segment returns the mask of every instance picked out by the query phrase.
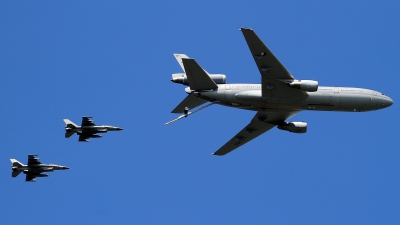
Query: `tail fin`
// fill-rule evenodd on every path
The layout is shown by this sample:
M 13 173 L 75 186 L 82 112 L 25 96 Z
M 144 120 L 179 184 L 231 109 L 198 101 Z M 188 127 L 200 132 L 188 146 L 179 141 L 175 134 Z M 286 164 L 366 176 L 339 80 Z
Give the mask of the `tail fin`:
M 188 95 L 171 113 L 184 113 L 185 109 L 185 108 L 192 109 L 197 107 L 207 102 L 207 101 L 196 97 L 192 95 Z
M 66 127 L 67 128 L 74 128 L 79 127 L 77 125 L 68 119 L 63 119 L 64 123 L 65 121 Z
M 182 60 L 182 58 L 189 58 L 187 55 L 183 54 L 174 54 L 174 55 L 176 59 L 180 65 L 183 71 L 185 72 L 185 70 Z
M 12 167 L 21 167 L 25 165 L 23 164 L 17 160 L 15 159 L 10 159 L 10 160 L 12 163 Z
M 206 90 L 218 88 L 218 87 L 215 82 L 211 79 L 208 73 L 200 67 L 200 65 L 193 59 L 186 58 L 182 58 L 182 62 L 185 69 L 186 74 L 188 78 L 189 85 L 192 91 L 193 90 Z
M 21 167 L 25 165 L 21 163 L 17 160 L 15 159 L 10 159 L 10 160 L 12 163 L 12 167 L 18 167 L 16 168 Z M 13 169 L 12 176 L 12 177 L 16 177 L 23 171 L 14 171 Z
M 183 71 L 185 72 L 185 67 L 184 67 L 182 59 L 189 59 L 189 57 L 187 55 L 183 54 L 179 54 L 175 53 L 174 55 L 176 59 L 180 65 Z M 208 72 L 203 69 L 207 74 Z

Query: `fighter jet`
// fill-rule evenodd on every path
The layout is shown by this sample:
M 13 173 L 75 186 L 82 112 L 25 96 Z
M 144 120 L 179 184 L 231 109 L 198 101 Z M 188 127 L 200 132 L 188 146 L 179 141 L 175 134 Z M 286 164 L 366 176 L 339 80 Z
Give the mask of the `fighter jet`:
M 118 127 L 107 125 L 96 126 L 91 119 L 92 117 L 82 117 L 82 123 L 80 127 L 68 119 L 63 119 L 66 125 L 65 130 L 66 130 L 65 137 L 68 138 L 74 134 L 76 132 L 79 136 L 79 141 L 82 142 L 90 142 L 89 138 L 99 138 L 103 137 L 100 135 L 96 135 L 96 133 L 105 133 L 108 131 L 119 131 L 124 129 Z
M 68 167 L 59 165 L 51 164 L 42 164 L 36 156 L 39 156 L 37 155 L 28 155 L 28 162 L 26 166 L 15 159 L 9 159 L 12 163 L 12 177 L 16 177 L 22 172 L 27 175 L 26 176 L 26 180 L 24 181 L 32 182 L 36 182 L 36 177 L 47 177 L 50 175 L 46 174 L 41 174 L 44 172 L 51 172 L 55 170 L 64 170 L 69 169 Z
M 289 122 L 285 121 L 303 110 L 362 112 L 382 109 L 390 106 L 394 103 L 391 98 L 377 91 L 359 88 L 319 86 L 318 82 L 314 80 L 299 80 L 295 79 L 258 37 L 251 28 L 240 28 L 243 34 L 261 76 L 261 84 L 226 84 L 226 76 L 222 74 L 210 74 L 206 71 L 193 59 L 183 54 L 174 54 L 184 73 L 172 74 L 172 82 L 190 86 L 184 89 L 188 96 L 171 112 L 184 114 L 164 125 L 166 125 L 186 117 L 207 107 L 215 104 L 242 109 L 255 111 L 256 113 L 251 122 L 224 145 L 216 151 L 214 155 L 224 155 L 243 145 L 267 131 L 275 127 L 279 129 L 295 133 L 305 133 L 307 129 L 307 122 Z M 208 102 L 208 104 L 200 108 L 195 108 Z M 190 113 L 190 108 L 195 110 Z

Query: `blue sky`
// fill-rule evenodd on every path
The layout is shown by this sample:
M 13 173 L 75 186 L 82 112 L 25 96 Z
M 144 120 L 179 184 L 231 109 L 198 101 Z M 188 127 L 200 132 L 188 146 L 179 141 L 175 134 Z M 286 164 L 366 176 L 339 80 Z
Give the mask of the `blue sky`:
M 2 146 L 0 151 L 2 184 L 0 188 L 1 198 L 0 224 L 42 223 L 74 224 L 400 224 L 400 212 L 399 93 L 398 59 L 400 50 L 399 5 L 398 1 L 304 1 L 300 3 L 289 1 L 84 1 L 1 1 L 0 6 L 0 54 Z M 176 117 L 171 111 L 186 95 L 183 86 L 170 82 L 171 73 L 182 72 L 172 53 L 184 53 L 196 59 L 207 72 L 227 74 L 227 83 L 260 83 L 260 76 L 242 34 L 237 30 L 241 27 L 251 27 L 296 79 L 313 79 L 325 86 L 363 87 L 385 93 L 396 102 L 390 108 L 364 113 L 314 112 L 303 111 L 290 121 L 307 121 L 308 133 L 300 135 L 274 129 L 224 157 L 210 155 L 250 122 L 255 113 L 216 105 L 166 127 L 164 123 Z M 69 166 L 70 170 L 51 173 L 49 178 L 39 178 L 37 183 L 25 183 L 23 176 L 11 178 L 10 157 L 26 162 L 28 154 L 39 154 L 43 163 L 54 163 Z M 120 132 L 111 132 L 88 143 L 77 142 L 77 135 L 65 140 L 63 117 L 79 123 L 82 116 L 93 116 L 96 124 L 109 124 L 125 128 Z

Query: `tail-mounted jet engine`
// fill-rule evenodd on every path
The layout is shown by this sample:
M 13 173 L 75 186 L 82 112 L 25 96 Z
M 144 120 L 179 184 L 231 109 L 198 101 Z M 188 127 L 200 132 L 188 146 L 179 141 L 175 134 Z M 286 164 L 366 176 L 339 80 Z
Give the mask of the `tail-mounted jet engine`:
M 278 125 L 278 129 L 285 130 L 290 131 L 288 132 L 299 133 L 306 133 L 307 129 L 307 123 L 303 122 L 285 122 L 282 124 Z
M 189 85 L 187 77 L 185 73 L 175 73 L 177 74 L 172 74 L 172 78 L 171 81 L 175 83 L 179 83 L 185 85 Z M 226 75 L 222 74 L 209 74 L 210 78 L 217 84 L 225 84 L 226 82 Z
M 313 80 L 295 80 L 293 81 L 288 83 L 288 84 L 290 87 L 298 89 L 309 92 L 316 92 L 318 89 L 318 82 Z

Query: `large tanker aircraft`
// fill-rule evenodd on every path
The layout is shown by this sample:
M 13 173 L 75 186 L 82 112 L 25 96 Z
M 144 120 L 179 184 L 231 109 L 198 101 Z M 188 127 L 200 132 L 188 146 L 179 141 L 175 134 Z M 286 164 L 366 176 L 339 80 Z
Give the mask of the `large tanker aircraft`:
M 307 122 L 289 122 L 285 121 L 303 110 L 358 112 L 362 112 L 382 109 L 390 106 L 394 103 L 391 98 L 377 91 L 367 89 L 346 87 L 335 87 L 319 86 L 317 81 L 311 80 L 296 80 L 285 68 L 259 38 L 251 28 L 240 28 L 242 32 L 261 75 L 261 84 L 226 84 L 226 76 L 222 74 L 210 74 L 199 66 L 195 60 L 183 54 L 174 54 L 185 73 L 172 74 L 172 82 L 188 85 L 185 91 L 188 95 L 171 113 L 184 113 L 180 116 L 164 125 L 166 125 L 188 116 L 213 104 L 218 104 L 231 107 L 255 111 L 257 112 L 249 124 L 224 145 L 216 151 L 214 155 L 224 155 L 234 150 L 276 126 L 280 129 L 295 133 L 305 133 L 307 129 Z M 194 108 L 208 102 L 210 103 L 197 109 Z M 191 108 L 196 110 L 190 112 Z

